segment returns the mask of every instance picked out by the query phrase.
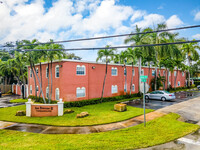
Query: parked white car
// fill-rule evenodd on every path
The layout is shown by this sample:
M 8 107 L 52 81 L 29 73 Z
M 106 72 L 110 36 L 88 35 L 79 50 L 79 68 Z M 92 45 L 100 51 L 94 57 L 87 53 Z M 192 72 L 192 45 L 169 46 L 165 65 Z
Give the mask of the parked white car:
M 167 91 L 162 91 L 158 90 L 160 91 L 154 91 L 150 93 L 145 94 L 145 99 L 152 99 L 165 101 L 166 100 L 172 100 L 176 98 L 175 94 L 173 93 L 171 93 Z
M 198 90 L 200 90 L 200 85 L 197 86 Z

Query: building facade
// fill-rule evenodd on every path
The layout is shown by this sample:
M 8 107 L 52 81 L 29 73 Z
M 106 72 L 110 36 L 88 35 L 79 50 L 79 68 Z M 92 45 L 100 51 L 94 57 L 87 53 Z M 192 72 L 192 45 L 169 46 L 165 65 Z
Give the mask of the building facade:
M 50 94 L 51 90 L 51 85 L 52 87 L 52 100 L 59 100 L 60 97 L 65 101 L 77 101 L 101 97 L 102 90 L 105 73 L 105 69 L 106 67 L 105 63 L 87 62 L 85 61 L 69 60 L 64 59 L 60 61 L 53 62 L 52 67 L 52 85 L 51 83 L 51 73 L 50 71 L 49 78 L 50 85 L 48 89 L 48 64 L 44 62 L 41 66 L 41 70 L 39 65 L 36 65 L 36 71 L 40 79 L 42 73 L 42 89 L 45 97 L 47 98 Z M 126 94 L 126 92 L 130 93 L 130 85 L 132 88 L 131 94 L 138 93 L 139 87 L 138 89 L 139 84 L 138 67 L 134 66 L 133 76 L 133 80 L 132 85 L 131 84 L 132 71 L 132 67 L 129 65 L 125 67 L 124 65 L 120 64 L 108 64 L 107 74 L 104 91 L 104 97 L 108 97 L 121 95 Z M 174 81 L 177 73 L 176 87 L 181 87 L 185 86 L 186 73 L 179 71 L 169 72 L 169 82 L 173 88 L 174 86 Z M 35 95 L 35 85 L 33 75 L 33 71 L 28 66 L 28 95 Z M 149 71 L 149 67 L 142 67 L 141 71 L 141 75 L 148 75 Z M 149 77 L 150 81 L 155 75 L 155 68 L 150 68 L 150 72 Z M 36 77 L 36 86 L 37 96 L 40 92 L 40 85 Z M 159 73 L 162 77 L 165 74 L 166 70 L 164 69 L 158 69 L 157 76 Z M 167 80 L 165 85 L 167 88 Z M 125 79 L 127 74 L 127 80 Z

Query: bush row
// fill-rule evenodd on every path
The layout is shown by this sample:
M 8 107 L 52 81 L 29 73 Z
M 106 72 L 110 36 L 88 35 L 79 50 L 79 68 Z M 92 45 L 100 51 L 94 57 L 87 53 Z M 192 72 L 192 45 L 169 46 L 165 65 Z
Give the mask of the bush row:
M 37 101 L 35 102 L 44 103 L 43 100 L 43 98 L 41 97 L 37 97 Z M 33 100 L 36 100 L 36 96 L 30 95 L 27 97 Z M 51 100 L 51 104 L 56 104 L 57 102 L 58 101 Z M 49 99 L 45 98 L 46 102 L 48 102 L 48 100 Z
M 76 107 L 80 107 L 88 105 L 96 104 L 101 103 L 101 98 L 93 98 L 95 99 L 84 100 L 78 101 L 68 102 L 64 102 L 64 108 Z M 112 97 L 106 97 L 102 99 L 102 102 L 106 102 L 117 101 L 124 99 L 126 99 L 136 97 L 141 97 L 141 94 L 139 93 L 135 93 L 137 94 L 128 95 L 124 95 Z M 37 97 L 37 102 L 42 103 L 43 103 L 43 101 L 42 97 Z M 27 98 L 30 98 L 34 100 L 36 99 L 36 96 L 31 95 Z M 57 101 L 51 101 L 51 104 L 57 103 Z M 45 100 L 48 102 L 48 99 Z
M 64 106 L 65 108 L 76 107 L 80 107 L 88 105 L 96 104 L 101 103 L 101 98 L 96 98 L 92 99 L 79 101 L 69 102 L 64 102 Z M 102 102 L 106 102 L 117 101 L 124 99 L 126 99 L 136 97 L 141 97 L 141 94 L 139 93 L 135 93 L 137 94 L 128 95 L 124 95 L 112 97 L 106 97 L 102 99 Z

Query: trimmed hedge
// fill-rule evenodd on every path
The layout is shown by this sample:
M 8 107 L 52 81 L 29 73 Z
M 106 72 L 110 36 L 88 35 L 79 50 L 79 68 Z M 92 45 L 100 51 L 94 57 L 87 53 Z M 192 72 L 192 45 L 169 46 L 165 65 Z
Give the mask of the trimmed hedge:
M 37 97 L 37 102 L 42 103 L 43 103 L 43 98 L 41 97 Z M 30 95 L 27 97 L 33 100 L 36 100 L 36 96 Z M 58 101 L 52 100 L 51 99 L 51 104 L 56 104 L 57 102 Z M 45 98 L 46 102 L 48 102 L 48 100 L 49 99 Z
M 80 107 L 88 105 L 98 104 L 101 103 L 101 98 L 93 98 L 95 99 L 86 100 L 78 101 L 68 102 L 64 102 L 64 108 L 76 107 Z M 135 93 L 137 94 L 128 95 L 124 95 L 112 97 L 106 97 L 102 99 L 102 102 L 106 102 L 117 101 L 124 99 L 126 99 L 136 97 L 141 97 L 141 94 L 139 93 Z
M 64 108 L 76 107 L 80 107 L 88 105 L 98 104 L 101 103 L 101 98 L 93 98 L 95 99 L 84 100 L 78 101 L 68 102 L 64 102 Z M 132 98 L 137 97 L 141 97 L 141 94 L 139 93 L 135 93 L 137 94 L 128 95 L 124 95 L 112 97 L 106 97 L 102 99 L 102 102 L 106 102 L 117 101 L 124 99 Z M 37 97 L 37 101 L 41 103 L 43 103 L 43 101 L 42 97 Z M 33 99 L 34 101 L 36 97 L 32 95 L 29 96 L 29 98 Z M 51 104 L 53 104 L 57 103 L 57 101 L 51 101 Z M 45 100 L 48 101 L 48 99 Z

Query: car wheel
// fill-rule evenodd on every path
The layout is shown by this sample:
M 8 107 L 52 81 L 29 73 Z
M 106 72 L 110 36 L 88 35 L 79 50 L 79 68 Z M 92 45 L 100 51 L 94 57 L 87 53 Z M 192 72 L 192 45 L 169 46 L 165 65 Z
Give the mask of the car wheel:
M 150 98 L 147 96 L 145 96 L 145 100 L 148 100 Z
M 161 98 L 162 101 L 166 101 L 166 98 L 164 97 Z

